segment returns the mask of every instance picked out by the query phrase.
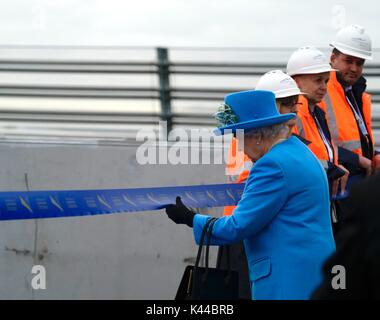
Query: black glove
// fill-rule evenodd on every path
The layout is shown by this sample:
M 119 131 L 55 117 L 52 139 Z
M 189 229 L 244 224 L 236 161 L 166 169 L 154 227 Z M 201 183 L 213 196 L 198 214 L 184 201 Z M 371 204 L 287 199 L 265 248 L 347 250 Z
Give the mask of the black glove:
M 166 213 L 170 219 L 174 221 L 177 224 L 185 224 L 189 226 L 189 227 L 193 227 L 193 220 L 195 213 L 189 209 L 182 203 L 181 198 L 182 197 L 177 196 L 176 199 L 176 205 L 171 204 L 167 206 L 166 207 Z

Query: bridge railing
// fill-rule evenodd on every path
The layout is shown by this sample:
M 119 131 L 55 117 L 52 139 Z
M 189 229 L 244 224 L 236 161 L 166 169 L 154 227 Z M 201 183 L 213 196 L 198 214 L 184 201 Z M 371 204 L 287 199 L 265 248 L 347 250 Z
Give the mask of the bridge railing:
M 223 61 L 219 59 L 215 61 L 192 60 L 191 55 L 186 59 L 176 60 L 170 58 L 170 48 L 149 48 L 156 53 L 148 59 L 137 60 L 135 55 L 131 60 L 128 55 L 113 59 L 99 57 L 90 59 L 78 58 L 72 55 L 68 58 L 33 57 L 11 58 L 5 54 L 0 55 L 0 97 L 0 131 L 3 137 L 10 136 L 30 136 L 29 130 L 37 130 L 35 136 L 39 134 L 37 129 L 45 128 L 45 135 L 49 135 L 48 127 L 56 130 L 50 130 L 51 135 L 60 133 L 80 137 L 87 129 L 95 133 L 97 137 L 107 138 L 105 132 L 114 126 L 120 128 L 114 132 L 114 138 L 126 128 L 156 127 L 159 121 L 167 121 L 168 131 L 177 126 L 191 127 L 215 127 L 215 121 L 212 116 L 225 94 L 235 91 L 252 89 L 257 78 L 267 71 L 273 69 L 285 69 L 284 58 L 281 62 L 257 60 L 253 61 L 239 61 L 238 57 L 234 60 Z M 369 89 L 375 108 L 373 115 L 373 127 L 376 131 L 380 130 L 380 114 L 377 109 L 380 104 L 380 87 L 373 86 Z M 380 77 L 380 64 L 366 64 L 365 74 L 369 82 L 379 83 Z M 88 105 L 96 101 L 103 101 L 102 106 L 82 108 L 83 101 Z M 117 101 L 118 108 L 109 108 Z M 18 80 L 19 75 L 26 80 Z M 76 107 L 71 106 L 76 100 Z

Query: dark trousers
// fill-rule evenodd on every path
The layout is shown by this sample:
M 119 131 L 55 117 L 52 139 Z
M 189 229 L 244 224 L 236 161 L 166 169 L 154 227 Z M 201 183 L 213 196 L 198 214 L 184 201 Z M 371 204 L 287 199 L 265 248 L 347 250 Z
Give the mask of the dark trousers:
M 248 265 L 244 247 L 243 242 L 239 242 L 241 243 L 229 245 L 230 257 L 230 262 L 231 270 L 238 272 L 239 276 L 239 299 L 251 299 L 251 291 L 249 277 Z M 219 248 L 217 259 L 217 265 L 224 269 L 227 269 L 227 259 L 226 250 Z

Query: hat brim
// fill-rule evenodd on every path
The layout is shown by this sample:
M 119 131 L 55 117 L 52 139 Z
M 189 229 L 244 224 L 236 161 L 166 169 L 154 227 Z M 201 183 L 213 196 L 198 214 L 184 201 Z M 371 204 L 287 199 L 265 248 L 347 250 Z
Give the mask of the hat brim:
M 305 74 L 317 74 L 334 71 L 338 71 L 339 70 L 329 67 L 321 67 L 310 70 L 306 69 L 306 70 L 299 71 L 297 72 L 289 73 L 289 75 L 293 76 Z
M 286 122 L 296 117 L 296 114 L 292 113 L 282 114 L 270 117 L 238 123 L 218 128 L 213 131 L 215 135 L 222 135 L 231 133 L 235 133 L 237 129 L 244 130 L 248 130 L 261 128 L 277 124 Z
M 307 93 L 299 91 L 284 91 L 282 92 L 276 93 L 275 96 L 276 94 L 276 99 L 285 98 L 293 96 L 303 95 L 307 95 Z
M 331 47 L 336 48 L 336 49 L 344 54 L 356 57 L 361 59 L 368 60 L 373 60 L 373 59 L 372 55 L 367 54 L 363 53 L 363 54 L 347 49 L 343 47 L 338 44 L 330 44 Z

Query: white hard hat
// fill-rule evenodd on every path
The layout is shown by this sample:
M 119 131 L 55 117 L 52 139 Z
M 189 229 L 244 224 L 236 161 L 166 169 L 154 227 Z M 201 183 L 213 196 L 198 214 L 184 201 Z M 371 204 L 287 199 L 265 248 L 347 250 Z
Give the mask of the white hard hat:
M 268 72 L 261 76 L 255 88 L 257 90 L 263 90 L 272 91 L 275 95 L 276 99 L 278 98 L 282 98 L 297 95 L 303 94 L 299 89 L 295 81 L 291 77 L 280 70 L 273 70 Z
M 306 46 L 300 48 L 292 54 L 288 61 L 287 66 L 287 74 L 291 76 L 301 74 L 315 74 L 332 71 L 336 69 L 332 69 L 325 55 L 319 50 L 314 47 L 310 46 Z
M 359 58 L 371 60 L 372 58 L 372 49 L 371 40 L 369 36 L 365 33 L 365 29 L 358 25 L 350 25 L 341 29 L 336 35 L 334 40 L 329 45 L 333 47 L 345 54 L 357 57 Z

